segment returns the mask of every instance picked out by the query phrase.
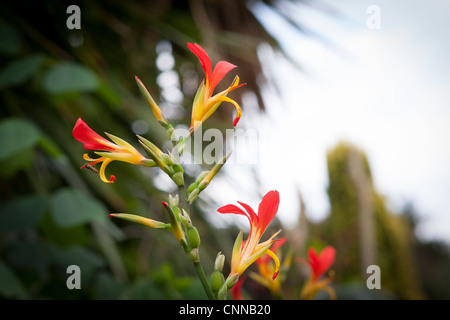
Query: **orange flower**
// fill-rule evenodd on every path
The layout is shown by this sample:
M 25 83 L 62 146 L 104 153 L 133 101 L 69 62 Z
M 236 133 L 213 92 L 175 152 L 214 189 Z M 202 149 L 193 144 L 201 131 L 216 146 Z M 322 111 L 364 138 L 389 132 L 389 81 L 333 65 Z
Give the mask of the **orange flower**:
M 109 181 L 105 175 L 105 168 L 112 161 L 117 160 L 139 165 L 147 165 L 153 162 L 143 156 L 132 146 L 127 142 L 111 134 L 105 133 L 114 143 L 102 137 L 94 131 L 79 117 L 75 125 L 72 133 L 74 138 L 83 144 L 85 149 L 90 150 L 110 151 L 108 152 L 94 152 L 102 157 L 92 160 L 86 153 L 82 157 L 87 161 L 91 161 L 86 165 L 82 166 L 82 168 L 89 167 L 98 163 L 102 162 L 102 164 L 99 172 L 101 180 L 106 183 L 113 183 L 115 180 L 115 176 L 111 175 Z
M 231 263 L 230 277 L 236 274 L 240 277 L 245 270 L 254 262 L 265 253 L 269 255 L 275 262 L 275 270 L 272 278 L 275 279 L 278 273 L 280 265 L 278 257 L 269 249 L 274 241 L 274 238 L 281 230 L 276 233 L 264 242 L 259 243 L 262 236 L 267 227 L 277 213 L 279 204 L 279 195 L 278 191 L 269 191 L 263 198 L 259 206 L 257 215 L 251 207 L 244 203 L 237 202 L 244 207 L 245 211 L 234 205 L 226 205 L 217 210 L 223 214 L 230 213 L 243 215 L 247 217 L 250 223 L 250 233 L 247 240 L 243 243 L 242 238 L 243 234 L 242 230 L 237 238 L 233 248 Z
M 219 61 L 213 70 L 210 58 L 204 49 L 198 44 L 187 43 L 188 48 L 197 56 L 205 73 L 205 81 L 202 81 L 195 96 L 193 104 L 190 128 L 195 131 L 203 122 L 215 112 L 222 102 L 230 102 L 236 107 L 237 113 L 236 117 L 233 123 L 235 127 L 241 117 L 241 109 L 237 102 L 231 99 L 226 96 L 229 92 L 245 84 L 239 84 L 239 78 L 237 75 L 231 86 L 226 89 L 218 93 L 213 96 L 214 90 L 220 81 L 224 78 L 227 73 L 237 66 L 225 61 Z

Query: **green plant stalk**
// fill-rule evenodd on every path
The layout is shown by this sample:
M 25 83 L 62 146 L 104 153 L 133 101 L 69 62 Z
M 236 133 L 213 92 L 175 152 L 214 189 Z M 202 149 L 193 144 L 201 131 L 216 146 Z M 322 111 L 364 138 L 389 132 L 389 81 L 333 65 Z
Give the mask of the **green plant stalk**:
M 209 300 L 216 300 L 216 299 L 210 287 L 204 271 L 200 261 L 194 261 L 193 264 L 194 262 L 195 269 L 203 287 L 207 295 Z

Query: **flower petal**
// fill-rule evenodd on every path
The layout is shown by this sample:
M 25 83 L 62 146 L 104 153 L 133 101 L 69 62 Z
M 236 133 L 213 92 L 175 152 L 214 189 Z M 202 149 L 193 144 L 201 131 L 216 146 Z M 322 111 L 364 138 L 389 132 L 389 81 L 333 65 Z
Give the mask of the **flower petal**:
M 335 248 L 331 246 L 328 246 L 323 249 L 319 255 L 318 259 L 319 261 L 319 266 L 317 272 L 320 275 L 324 274 L 331 266 L 334 262 L 335 258 L 335 252 L 336 254 Z
M 102 164 L 99 172 L 101 180 L 106 183 L 113 183 L 116 179 L 114 175 L 111 175 L 109 180 L 106 178 L 105 173 L 106 166 L 111 162 L 114 160 L 107 158 L 102 162 Z
M 112 151 L 116 149 L 116 146 L 111 142 L 102 137 L 94 131 L 79 117 L 75 125 L 72 133 L 74 138 L 78 141 L 84 144 L 84 148 L 88 150 L 99 150 Z
M 205 73 L 207 85 L 212 77 L 212 67 L 210 59 L 208 55 L 204 49 L 199 45 L 197 43 L 193 44 L 191 43 L 187 43 L 188 48 L 197 56 Z
M 201 120 L 203 122 L 216 111 L 216 109 L 220 106 L 221 102 L 229 102 L 233 104 L 235 106 L 237 113 L 236 117 L 233 123 L 234 127 L 236 125 L 239 120 L 241 116 L 241 109 L 238 103 L 235 101 L 225 96 L 221 96 L 215 95 L 214 97 L 210 98 L 202 111 L 203 112 L 203 116 Z
M 214 90 L 217 85 L 225 76 L 225 75 L 233 69 L 237 67 L 237 66 L 225 61 L 219 61 L 216 65 L 212 73 L 211 82 L 209 85 L 209 94 L 207 95 L 211 96 Z
M 250 217 L 251 224 L 257 224 L 259 219 L 258 217 L 252 208 L 248 205 L 242 202 L 237 201 L 240 205 L 244 207 L 244 208 L 247 212 L 249 217 Z
M 273 281 L 276 278 L 279 272 L 280 266 L 280 262 L 278 258 L 274 252 L 269 249 L 269 250 L 266 251 L 266 254 L 272 258 L 274 260 L 275 264 L 275 271 L 272 277 Z
M 259 227 L 262 231 L 260 232 L 263 233 L 276 214 L 278 210 L 280 200 L 278 191 L 272 191 L 268 192 L 263 198 L 258 208 L 259 223 Z
M 231 214 L 238 214 L 246 216 L 251 224 L 252 224 L 252 219 L 249 214 L 244 211 L 235 205 L 229 204 L 231 205 L 226 205 L 216 210 L 220 213 L 225 214 L 233 213 Z

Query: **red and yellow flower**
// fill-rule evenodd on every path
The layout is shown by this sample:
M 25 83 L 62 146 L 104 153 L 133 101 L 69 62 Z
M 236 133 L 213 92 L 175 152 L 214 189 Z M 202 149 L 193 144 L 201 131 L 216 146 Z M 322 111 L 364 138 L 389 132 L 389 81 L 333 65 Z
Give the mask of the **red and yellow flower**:
M 105 169 L 108 164 L 115 160 L 140 165 L 148 165 L 150 161 L 143 156 L 132 146 L 127 142 L 122 139 L 110 134 L 105 133 L 113 142 L 109 141 L 102 137 L 94 131 L 79 117 L 75 125 L 72 133 L 74 138 L 83 144 L 86 150 L 93 150 L 108 151 L 106 152 L 94 152 L 101 157 L 93 160 L 86 154 L 82 155 L 84 159 L 90 162 L 86 165 L 82 166 L 82 168 L 86 167 L 87 165 L 92 166 L 98 163 L 102 163 L 99 173 L 102 181 L 106 183 L 113 183 L 115 180 L 115 176 L 111 175 L 109 180 L 105 177 Z
M 334 262 L 336 253 L 335 248 L 331 246 L 327 246 L 318 254 L 315 249 L 311 247 L 308 250 L 308 259 L 306 262 L 309 265 L 311 270 L 311 275 L 309 279 L 305 284 L 302 290 L 301 295 L 302 299 L 312 299 L 316 295 L 319 290 L 323 290 L 327 291 L 332 299 L 336 298 L 334 290 L 327 285 L 333 281 L 333 277 L 327 277 L 324 279 L 320 279 L 330 268 Z M 305 263 L 303 259 L 298 260 Z
M 213 96 L 214 90 L 218 84 L 225 76 L 229 72 L 237 66 L 225 61 L 219 61 L 213 69 L 210 58 L 204 49 L 198 44 L 187 43 L 188 48 L 197 56 L 205 73 L 205 80 L 201 83 L 195 96 L 193 104 L 190 129 L 195 131 L 203 122 L 215 112 L 222 102 L 228 102 L 233 104 L 236 108 L 237 114 L 233 124 L 235 127 L 239 120 L 241 115 L 241 109 L 237 102 L 231 99 L 226 96 L 229 92 L 246 84 L 239 84 L 239 77 L 237 76 L 231 85 L 226 89 L 218 93 Z
M 245 210 L 245 211 L 235 205 L 230 204 L 219 208 L 218 212 L 225 214 L 229 213 L 243 215 L 247 217 L 250 223 L 250 233 L 246 242 L 242 242 L 243 232 L 241 231 L 237 238 L 233 248 L 231 263 L 231 269 L 229 277 L 236 276 L 240 277 L 247 268 L 260 257 L 264 254 L 268 255 L 275 261 L 275 268 L 271 279 L 275 279 L 278 274 L 280 265 L 279 259 L 270 249 L 275 237 L 280 231 L 277 232 L 264 242 L 260 243 L 260 239 L 268 226 L 278 211 L 279 201 L 279 195 L 278 191 L 269 191 L 263 198 L 258 208 L 258 214 L 248 205 L 244 203 L 238 202 Z

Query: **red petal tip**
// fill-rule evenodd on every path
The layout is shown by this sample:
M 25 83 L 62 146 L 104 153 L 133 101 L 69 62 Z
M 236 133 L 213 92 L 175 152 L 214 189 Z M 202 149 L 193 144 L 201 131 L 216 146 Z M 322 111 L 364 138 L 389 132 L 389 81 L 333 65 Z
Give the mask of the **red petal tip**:
M 109 183 L 114 183 L 116 179 L 117 178 L 113 175 L 111 175 L 109 181 Z
M 275 272 L 275 273 L 272 278 L 274 281 L 275 279 L 278 275 L 279 271 Z

